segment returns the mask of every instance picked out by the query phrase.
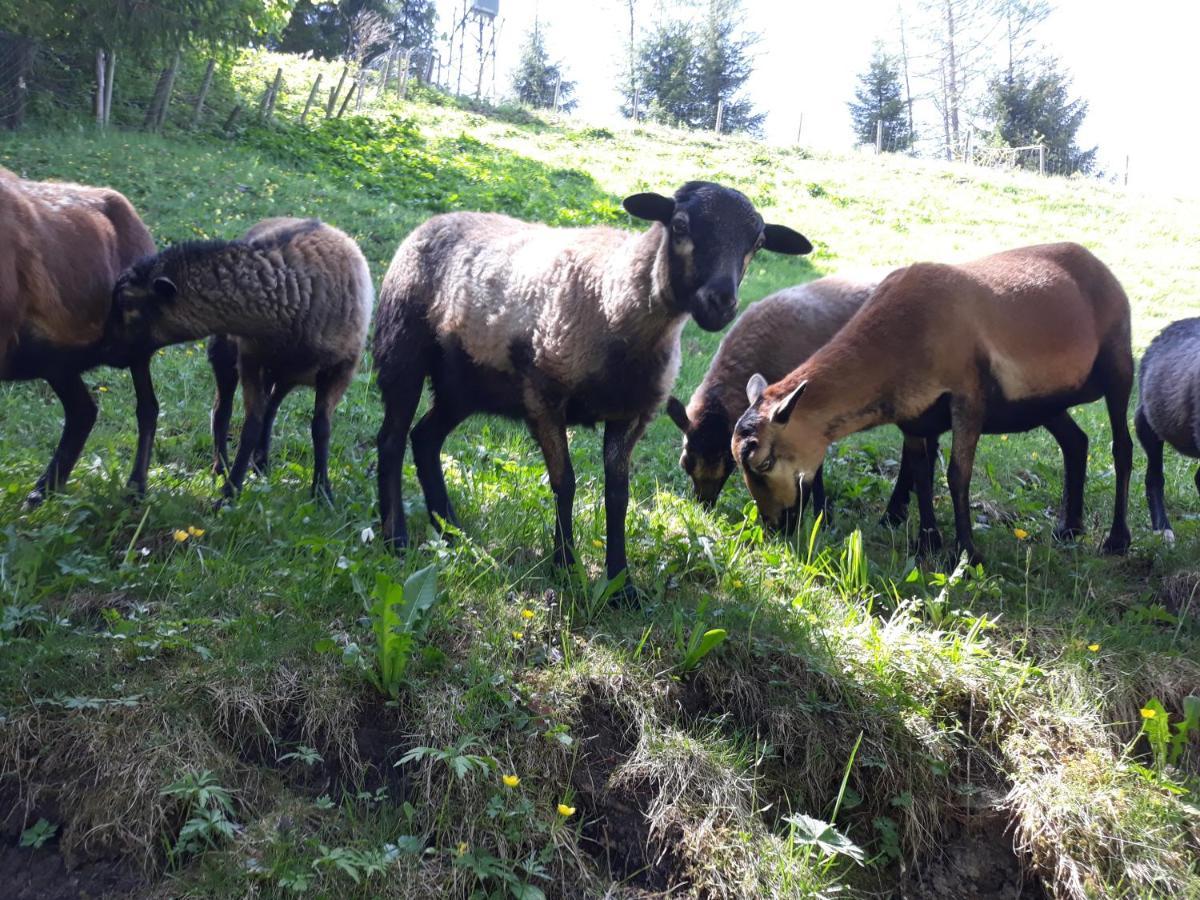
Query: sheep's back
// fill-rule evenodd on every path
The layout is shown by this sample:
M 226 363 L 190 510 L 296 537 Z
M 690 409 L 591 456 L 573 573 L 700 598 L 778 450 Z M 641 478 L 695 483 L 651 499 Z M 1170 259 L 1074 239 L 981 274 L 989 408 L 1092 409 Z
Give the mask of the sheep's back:
M 1193 456 L 1200 456 L 1197 435 L 1200 395 L 1200 318 L 1190 318 L 1175 322 L 1165 328 L 1152 342 L 1142 358 L 1139 376 L 1139 406 L 1156 433 L 1180 452 Z
M 598 353 L 597 339 L 609 326 L 606 309 L 606 267 L 630 238 L 609 228 L 558 229 L 494 214 L 456 213 L 434 217 L 415 230 L 396 252 L 381 289 L 377 352 L 385 357 L 403 330 L 419 321 L 441 344 L 455 343 L 477 364 L 506 373 L 515 370 L 514 355 L 531 359 L 551 376 L 567 381 L 581 376 L 603 363 L 590 357 Z
M 272 334 L 240 339 L 244 346 L 248 346 L 269 359 L 282 360 L 288 357 L 309 357 L 318 366 L 360 357 L 364 346 L 375 296 L 366 260 L 356 243 L 342 231 L 319 221 L 281 218 L 261 221 L 244 236 L 244 240 L 259 251 L 255 263 L 259 270 L 248 274 L 247 283 L 262 286 L 261 300 L 276 305 L 276 315 L 281 327 Z

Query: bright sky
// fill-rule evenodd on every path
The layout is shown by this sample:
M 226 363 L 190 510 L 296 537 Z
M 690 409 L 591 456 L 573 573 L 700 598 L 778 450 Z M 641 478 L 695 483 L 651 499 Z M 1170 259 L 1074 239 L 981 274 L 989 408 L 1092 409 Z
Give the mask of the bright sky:
M 1100 165 L 1110 173 L 1123 174 L 1126 154 L 1130 157 L 1129 187 L 1161 193 L 1200 195 L 1200 172 L 1195 163 L 1200 137 L 1200 124 L 1195 115 L 1195 43 L 1200 31 L 1200 3 L 1195 0 L 1142 0 L 1141 4 L 1108 0 L 1059 0 L 1056 10 L 1041 27 L 1040 37 L 1074 75 L 1074 94 L 1088 100 L 1091 109 L 1079 136 L 1082 146 L 1100 145 Z M 832 3 L 795 0 L 744 0 L 748 27 L 763 36 L 756 50 L 756 71 L 748 85 L 749 96 L 768 114 L 766 135 L 773 142 L 792 142 L 803 117 L 802 143 L 821 149 L 847 149 L 853 144 L 846 104 L 877 40 L 894 41 L 897 33 L 896 0 L 844 0 Z M 615 117 L 620 98 L 617 88 L 629 30 L 626 0 L 566 0 L 501 0 L 496 87 L 503 94 L 519 54 L 519 47 L 537 13 L 547 28 L 547 41 L 552 57 L 563 62 L 568 76 L 577 82 L 578 115 L 601 122 Z M 441 28 L 448 31 L 461 0 L 438 0 Z M 638 0 L 639 17 L 647 21 L 657 5 L 656 0 Z M 468 36 L 468 59 L 474 49 Z

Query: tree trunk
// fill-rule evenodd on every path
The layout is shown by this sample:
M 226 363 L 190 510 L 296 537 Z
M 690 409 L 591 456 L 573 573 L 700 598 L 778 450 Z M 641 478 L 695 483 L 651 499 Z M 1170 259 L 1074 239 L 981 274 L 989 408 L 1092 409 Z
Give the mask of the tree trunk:
M 211 86 L 215 68 L 215 59 L 210 59 L 207 64 L 204 76 L 198 97 L 194 106 L 191 127 L 194 129 L 199 126 L 203 113 L 205 101 Z
M 954 152 L 959 151 L 960 141 L 959 103 L 961 90 L 958 79 L 955 39 L 956 39 L 954 10 L 952 0 L 946 0 L 946 13 L 948 62 L 947 103 L 950 129 Z
M 903 15 L 901 12 L 900 23 L 900 36 L 905 85 L 907 112 L 908 138 L 908 150 L 912 153 L 915 140 L 913 118 L 913 104 L 909 71 L 909 59 L 907 51 L 906 35 Z

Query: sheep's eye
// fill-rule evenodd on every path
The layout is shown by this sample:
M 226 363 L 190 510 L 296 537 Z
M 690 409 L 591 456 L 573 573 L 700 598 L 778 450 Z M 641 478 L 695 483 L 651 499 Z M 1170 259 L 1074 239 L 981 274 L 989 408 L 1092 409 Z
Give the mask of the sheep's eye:
M 762 474 L 766 474 L 774 467 L 775 461 L 775 457 L 773 453 L 756 466 L 756 471 Z
M 682 218 L 676 218 L 672 220 L 671 226 L 673 234 L 677 236 L 686 236 L 688 233 L 688 223 L 686 219 Z

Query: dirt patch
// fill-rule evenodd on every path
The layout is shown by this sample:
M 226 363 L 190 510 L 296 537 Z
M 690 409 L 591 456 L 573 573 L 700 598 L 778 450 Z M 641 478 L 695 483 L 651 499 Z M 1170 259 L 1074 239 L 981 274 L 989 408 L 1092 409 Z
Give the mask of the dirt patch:
M 580 713 L 584 731 L 581 759 L 573 774 L 573 784 L 584 818 L 581 845 L 619 881 L 630 887 L 657 892 L 682 890 L 690 884 L 684 874 L 685 862 L 679 850 L 683 835 L 678 826 L 672 826 L 664 833 L 652 834 L 647 812 L 657 793 L 653 784 L 645 782 L 613 789 L 609 783 L 613 774 L 628 757 L 634 746 L 630 736 L 609 703 L 593 691 L 581 699 Z
M 1011 836 L 1005 833 L 1002 822 L 997 818 L 989 821 L 984 828 L 965 829 L 948 841 L 936 855 L 927 856 L 904 873 L 895 897 L 905 900 L 961 900 L 968 897 L 977 900 L 1045 900 L 1049 897 L 1039 879 L 1026 873 L 1013 847 Z
M 60 853 L 48 848 L 32 849 L 0 844 L 0 868 L 4 881 L 3 895 L 10 900 L 100 900 L 104 898 L 126 898 L 139 895 L 147 884 L 118 861 L 100 860 L 89 862 L 69 871 Z

